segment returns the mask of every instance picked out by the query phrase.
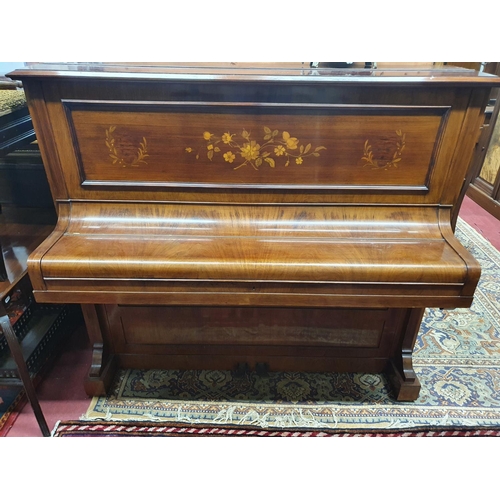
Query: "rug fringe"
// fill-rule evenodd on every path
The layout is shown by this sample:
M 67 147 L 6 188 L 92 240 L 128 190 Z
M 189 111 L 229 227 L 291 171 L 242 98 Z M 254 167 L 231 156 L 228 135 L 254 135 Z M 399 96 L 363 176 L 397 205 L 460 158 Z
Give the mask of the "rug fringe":
M 61 422 L 61 420 L 57 420 L 50 434 L 50 437 L 54 437 L 54 435 L 57 429 Z

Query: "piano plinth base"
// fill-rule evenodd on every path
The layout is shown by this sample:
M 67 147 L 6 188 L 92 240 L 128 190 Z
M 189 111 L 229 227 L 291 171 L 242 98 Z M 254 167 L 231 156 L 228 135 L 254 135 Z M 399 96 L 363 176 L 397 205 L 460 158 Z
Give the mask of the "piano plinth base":
M 415 401 L 419 396 L 421 385 L 416 375 L 412 369 L 412 375 L 405 377 L 400 369 L 396 365 L 392 359 L 388 365 L 387 372 L 388 378 L 391 384 L 394 397 L 397 401 Z
M 117 368 L 158 369 L 188 369 L 233 370 L 240 364 L 247 364 L 251 370 L 265 363 L 271 371 L 388 373 L 393 386 L 394 398 L 400 401 L 413 401 L 418 397 L 420 385 L 411 365 L 411 353 L 419 328 L 423 309 L 333 309 L 291 308 L 135 306 L 109 305 L 86 305 L 88 326 L 93 332 L 93 338 L 102 341 L 94 343 L 93 362 L 84 388 L 89 396 L 100 396 L 108 393 Z M 98 327 L 101 334 L 95 335 Z
M 118 367 L 118 361 L 115 355 L 104 358 L 100 355 L 102 352 L 100 346 L 94 346 L 93 353 L 93 362 L 87 377 L 84 382 L 84 389 L 89 396 L 105 396 L 109 391 Z M 100 359 L 97 363 L 93 363 L 96 356 Z

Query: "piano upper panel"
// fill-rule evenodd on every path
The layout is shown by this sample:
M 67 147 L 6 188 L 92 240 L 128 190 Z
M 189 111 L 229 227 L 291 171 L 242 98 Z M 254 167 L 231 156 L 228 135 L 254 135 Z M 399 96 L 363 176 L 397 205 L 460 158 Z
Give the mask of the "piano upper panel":
M 333 70 L 316 72 L 271 70 L 240 73 L 205 67 L 197 74 L 161 68 L 120 72 L 116 66 L 100 73 L 92 71 L 75 72 L 69 65 L 65 71 L 24 70 L 23 78 L 31 99 L 32 113 L 52 131 L 53 152 L 49 162 L 54 178 L 65 179 L 57 185 L 59 199 L 182 201 L 253 203 L 392 203 L 453 205 L 461 186 L 475 140 L 467 128 L 477 121 L 488 92 L 489 77 L 468 73 L 423 72 L 417 76 L 411 72 L 361 72 L 352 76 Z

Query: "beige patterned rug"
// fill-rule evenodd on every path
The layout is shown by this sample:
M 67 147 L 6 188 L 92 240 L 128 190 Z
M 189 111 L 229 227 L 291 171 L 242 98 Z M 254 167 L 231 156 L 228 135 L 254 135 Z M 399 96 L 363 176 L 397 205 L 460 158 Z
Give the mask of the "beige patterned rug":
M 482 276 L 471 308 L 451 310 L 427 309 L 414 352 L 414 367 L 423 387 L 418 400 L 410 403 L 394 401 L 385 375 L 356 373 L 270 373 L 268 377 L 260 377 L 253 373 L 240 377 L 229 371 L 127 370 L 120 371 L 109 397 L 94 398 L 87 413 L 80 419 L 84 421 L 146 421 L 211 426 L 243 426 L 263 429 L 356 430 L 386 430 L 482 428 L 500 429 L 500 253 L 466 223 L 459 219 L 456 235 L 482 265 Z

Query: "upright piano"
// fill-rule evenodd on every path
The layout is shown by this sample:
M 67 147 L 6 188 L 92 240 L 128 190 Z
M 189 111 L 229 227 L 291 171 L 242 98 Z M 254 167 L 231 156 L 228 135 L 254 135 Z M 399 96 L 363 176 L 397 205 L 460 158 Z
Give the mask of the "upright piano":
M 89 395 L 105 394 L 117 368 L 233 369 L 237 366 L 274 370 L 387 372 L 398 400 L 416 400 L 421 386 L 412 367 L 412 352 L 425 307 L 470 307 L 481 267 L 454 236 L 454 227 L 471 157 L 490 90 L 500 78 L 466 69 L 368 70 L 313 69 L 301 64 L 278 68 L 243 65 L 187 65 L 39 64 L 13 72 L 10 78 L 22 80 L 58 214 L 56 230 L 29 256 L 29 272 L 37 302 L 82 304 L 94 355 L 85 386 Z

